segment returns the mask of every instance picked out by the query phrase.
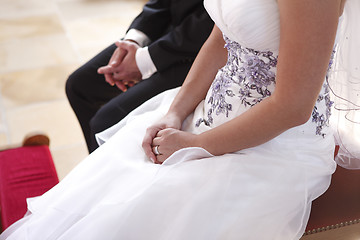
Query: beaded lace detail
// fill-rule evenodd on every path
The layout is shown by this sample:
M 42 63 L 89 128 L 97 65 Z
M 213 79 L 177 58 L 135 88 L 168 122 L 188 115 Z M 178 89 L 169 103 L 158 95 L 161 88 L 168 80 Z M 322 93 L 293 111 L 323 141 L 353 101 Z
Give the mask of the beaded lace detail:
M 330 92 L 328 82 L 329 75 L 329 71 L 330 71 L 332 66 L 335 53 L 335 51 L 333 51 L 328 68 L 327 74 L 326 76 L 326 80 L 323 85 L 323 89 L 322 93 L 318 96 L 317 103 L 314 107 L 312 114 L 312 120 L 316 125 L 316 134 L 324 137 L 325 135 L 322 131 L 324 127 L 329 127 L 329 119 L 331 115 L 331 108 L 334 102 L 330 100 Z M 325 102 L 326 108 L 326 112 L 322 114 L 318 112 L 318 108 L 317 104 L 321 104 L 321 102 Z
M 277 58 L 272 51 L 257 51 L 253 49 L 246 48 L 224 36 L 226 44 L 225 45 L 228 51 L 228 60 L 225 66 L 219 70 L 214 81 L 211 86 L 210 90 L 210 95 L 206 100 L 206 104 L 210 105 L 205 118 L 198 119 L 196 123 L 196 128 L 202 124 L 209 126 L 213 124 L 214 117 L 221 115 L 228 117 L 230 112 L 233 111 L 233 105 L 226 99 L 233 98 L 238 98 L 240 103 L 245 107 L 251 107 L 255 105 L 271 95 L 275 88 L 276 82 L 275 82 Z M 319 95 L 317 102 L 312 113 L 312 122 L 316 124 L 316 135 L 326 136 L 322 131 L 326 125 L 328 126 L 330 114 L 330 108 L 332 104 L 330 100 L 327 80 L 324 84 L 322 94 Z M 320 113 L 317 106 L 325 103 L 327 108 L 326 113 Z M 236 88 L 232 87 L 235 84 L 239 86 Z M 332 66 L 330 61 L 329 68 Z

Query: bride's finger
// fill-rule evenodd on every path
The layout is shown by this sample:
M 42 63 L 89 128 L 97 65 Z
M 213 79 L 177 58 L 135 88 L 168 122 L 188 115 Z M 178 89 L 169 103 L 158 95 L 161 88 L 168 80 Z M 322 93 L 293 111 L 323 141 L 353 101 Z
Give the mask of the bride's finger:
M 164 129 L 162 129 L 158 131 L 156 135 L 156 137 L 161 137 L 163 133 Z
M 142 144 L 142 146 L 147 157 L 148 157 L 154 162 L 156 161 L 156 157 L 152 150 L 153 143 L 153 139 L 154 139 L 158 131 L 159 130 L 153 127 L 149 127 L 146 131 Z
M 155 163 L 158 164 L 162 164 L 166 159 L 167 158 L 163 155 L 158 155 L 157 159 Z
M 152 145 L 153 147 L 161 144 L 161 138 L 157 135 L 152 141 Z

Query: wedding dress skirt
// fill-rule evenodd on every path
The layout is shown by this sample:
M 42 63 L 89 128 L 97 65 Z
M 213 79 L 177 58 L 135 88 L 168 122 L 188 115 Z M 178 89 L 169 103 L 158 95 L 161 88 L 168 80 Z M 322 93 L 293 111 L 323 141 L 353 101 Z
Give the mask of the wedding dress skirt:
M 333 159 L 334 139 L 328 126 L 329 108 L 328 91 L 325 83 L 311 117 L 307 123 L 290 129 L 262 145 L 215 157 L 202 148 L 187 148 L 177 151 L 161 165 L 153 164 L 144 154 L 141 144 L 147 127 L 160 119 L 167 111 L 178 89 L 166 91 L 145 103 L 119 123 L 98 136 L 102 145 L 84 160 L 55 187 L 40 197 L 28 200 L 28 215 L 10 227 L 0 236 L 1 240 L 77 239 L 96 240 L 102 239 L 111 240 L 260 240 L 284 240 L 299 239 L 304 232 L 309 215 L 312 201 L 326 190 L 336 166 Z M 276 0 L 246 0 L 232 1 L 237 7 L 229 7 L 226 0 L 206 0 L 205 5 L 213 19 L 225 34 L 226 46 L 229 52 L 228 62 L 218 73 L 206 97 L 184 123 L 181 129 L 197 134 L 217 126 L 243 113 L 271 94 L 275 88 L 278 24 L 259 18 L 260 24 L 252 16 L 268 16 L 277 16 Z M 243 31 L 253 29 L 263 34 L 254 34 L 254 40 L 240 38 L 235 34 L 237 27 L 230 23 L 245 22 L 247 19 L 252 23 L 238 28 L 240 33 L 247 36 Z M 253 9 L 252 14 L 231 14 L 234 9 L 242 9 L 241 3 Z M 225 24 L 231 16 L 243 19 Z M 261 46 L 271 46 L 269 51 Z M 246 48 L 247 44 L 256 44 Z
M 136 113 L 125 119 L 128 123 L 96 151 L 85 159 L 66 177 L 56 186 L 41 197 L 28 200 L 30 213 L 26 217 L 10 227 L 0 239 L 7 239 L 5 235 L 10 235 L 9 239 L 97 239 L 153 240 L 216 239 L 297 239 L 301 237 L 308 219 L 311 201 L 325 191 L 335 166 L 331 160 L 333 142 L 330 138 L 316 142 L 321 138 L 310 138 L 302 133 L 304 126 L 295 128 L 260 146 L 221 156 L 213 156 L 201 148 L 186 148 L 175 153 L 161 165 L 155 165 L 146 158 L 141 148 L 141 142 L 147 126 L 159 119 L 166 110 L 178 89 L 174 89 L 164 93 L 144 104 Z M 193 122 L 190 118 L 197 119 L 200 108 L 188 119 L 187 123 Z M 190 123 L 186 128 L 194 128 Z

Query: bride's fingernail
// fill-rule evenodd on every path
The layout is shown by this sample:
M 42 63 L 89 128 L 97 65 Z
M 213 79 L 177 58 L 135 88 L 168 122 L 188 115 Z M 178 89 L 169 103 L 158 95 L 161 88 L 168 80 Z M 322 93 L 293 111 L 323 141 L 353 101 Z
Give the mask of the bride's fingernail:
M 149 159 L 154 163 L 155 163 L 155 160 L 152 158 Z

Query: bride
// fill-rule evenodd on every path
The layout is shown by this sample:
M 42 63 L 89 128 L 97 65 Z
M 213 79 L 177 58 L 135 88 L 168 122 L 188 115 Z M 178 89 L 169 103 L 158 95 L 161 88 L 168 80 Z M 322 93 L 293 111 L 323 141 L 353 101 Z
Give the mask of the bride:
M 205 6 L 216 25 L 197 57 L 182 87 L 165 92 L 145 103 L 116 125 L 97 136 L 100 143 L 106 142 L 83 161 L 60 183 L 41 197 L 28 199 L 28 212 L 26 216 L 11 226 L 1 235 L 0 239 L 58 239 L 191 240 L 256 239 L 299 239 L 304 232 L 310 212 L 311 202 L 326 190 L 336 166 L 333 156 L 335 143 L 333 133 L 329 125 L 330 109 L 333 104 L 329 96 L 329 80 L 335 58 L 334 44 L 342 37 L 336 38 L 345 0 L 205 0 Z M 348 0 L 346 5 L 357 1 Z

